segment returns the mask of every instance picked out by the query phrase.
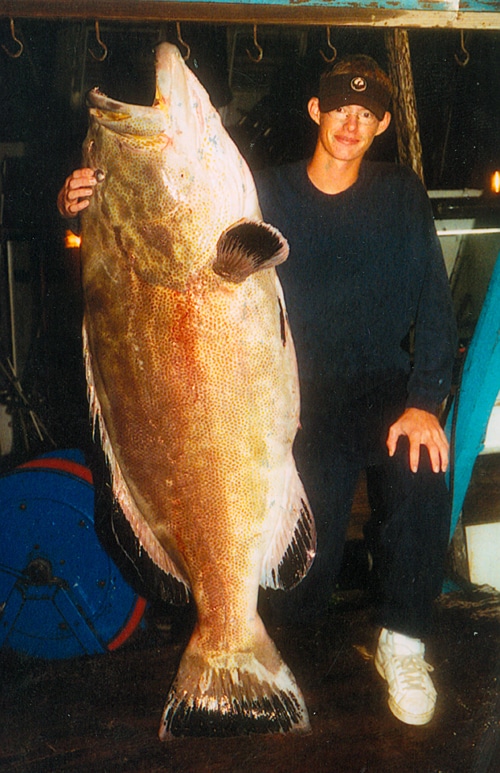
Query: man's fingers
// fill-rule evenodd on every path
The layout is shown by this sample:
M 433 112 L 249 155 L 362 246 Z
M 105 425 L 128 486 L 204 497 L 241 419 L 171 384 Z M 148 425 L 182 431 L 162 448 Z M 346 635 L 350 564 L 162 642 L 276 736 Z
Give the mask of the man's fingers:
M 93 189 L 97 182 L 93 170 L 89 168 L 75 170 L 66 180 L 62 192 L 62 197 L 60 208 L 61 214 L 65 215 L 74 216 L 89 206 L 89 199 L 93 193 Z
M 94 176 L 90 177 L 85 175 L 80 177 L 74 177 L 70 178 L 69 182 L 69 186 L 70 190 L 80 189 L 87 188 L 92 192 L 92 188 L 96 185 L 97 181 Z
M 95 182 L 95 177 L 94 170 L 90 168 L 82 168 L 76 170 L 70 175 L 69 180 L 81 180 L 85 179 L 89 181 L 94 180 Z
M 397 443 L 400 435 L 393 427 L 391 427 L 388 434 L 386 442 L 386 446 L 390 457 L 394 456 L 397 447 Z
M 420 462 L 421 446 L 427 447 L 432 470 L 436 473 L 441 472 L 446 472 L 449 462 L 448 446 L 445 438 L 442 442 L 430 442 L 419 437 L 409 437 L 410 442 L 409 455 L 409 460 L 410 468 L 415 474 L 418 470 Z M 399 434 L 390 432 L 387 439 L 386 444 L 390 458 L 395 455 L 399 438 L 406 433 Z
M 72 214 L 76 214 L 89 206 L 90 202 L 88 198 L 87 199 L 83 199 L 71 202 L 67 207 L 68 211 Z
M 67 193 L 67 197 L 69 201 L 73 201 L 85 197 L 90 197 L 93 192 L 93 188 L 88 188 L 80 187 L 75 189 L 71 189 Z
M 428 445 L 428 449 L 431 466 L 434 473 L 440 472 L 441 468 L 441 455 L 438 447 L 434 446 L 430 447 Z
M 446 472 L 449 461 L 447 445 L 434 443 L 424 442 L 413 440 L 410 444 L 409 456 L 410 468 L 412 472 L 416 473 L 419 467 L 421 450 L 422 446 L 427 449 L 431 466 L 433 473 Z
M 436 473 L 447 471 L 449 461 L 449 448 L 447 439 L 444 431 L 435 415 L 423 410 L 412 408 L 408 408 L 402 415 L 390 428 L 387 436 L 386 445 L 390 456 L 394 456 L 400 436 L 406 436 L 409 441 L 409 464 L 412 472 L 418 472 L 421 456 L 421 447 L 426 446 L 432 470 Z
M 449 460 L 449 456 L 448 445 L 446 441 L 439 443 L 437 457 L 435 464 L 433 462 L 433 470 L 436 472 L 445 472 L 448 468 Z
M 418 470 L 420 459 L 420 443 L 410 441 L 410 450 L 409 454 L 410 464 L 410 468 L 413 473 L 416 473 Z

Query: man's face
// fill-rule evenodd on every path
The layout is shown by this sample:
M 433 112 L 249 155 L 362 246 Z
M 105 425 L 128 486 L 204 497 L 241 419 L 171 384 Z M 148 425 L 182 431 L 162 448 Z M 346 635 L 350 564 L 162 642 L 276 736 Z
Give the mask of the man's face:
M 383 118 L 379 121 L 371 111 L 361 105 L 351 105 L 343 106 L 325 113 L 320 111 L 317 98 L 312 98 L 309 104 L 309 111 L 312 118 L 319 126 L 318 141 L 326 154 L 338 160 L 351 161 L 362 158 L 371 145 L 375 137 L 382 133 L 388 126 L 390 122 L 390 113 L 386 112 Z

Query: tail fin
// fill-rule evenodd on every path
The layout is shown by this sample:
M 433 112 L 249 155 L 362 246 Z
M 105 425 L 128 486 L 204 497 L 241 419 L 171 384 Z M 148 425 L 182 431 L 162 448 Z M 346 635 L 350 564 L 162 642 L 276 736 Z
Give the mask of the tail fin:
M 308 714 L 302 695 L 291 672 L 285 664 L 271 640 L 267 643 L 273 647 L 273 661 L 278 662 L 278 667 L 271 670 L 251 651 L 217 654 L 206 657 L 194 646 L 192 638 L 183 656 L 178 672 L 168 695 L 158 736 L 163 741 L 175 736 L 203 736 L 218 737 L 264 733 L 306 732 L 310 729 Z

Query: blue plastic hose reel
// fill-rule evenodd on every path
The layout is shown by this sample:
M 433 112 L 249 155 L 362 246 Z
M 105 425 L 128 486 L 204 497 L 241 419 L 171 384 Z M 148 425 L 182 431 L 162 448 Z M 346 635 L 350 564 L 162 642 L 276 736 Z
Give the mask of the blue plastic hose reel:
M 90 470 L 85 466 L 83 454 L 78 450 L 64 450 L 45 455 L 17 468 L 12 472 L 0 478 L 0 646 L 28 655 L 48 659 L 58 659 L 103 653 L 120 647 L 141 623 L 147 602 L 126 583 L 115 564 L 100 544 L 94 528 L 94 489 Z

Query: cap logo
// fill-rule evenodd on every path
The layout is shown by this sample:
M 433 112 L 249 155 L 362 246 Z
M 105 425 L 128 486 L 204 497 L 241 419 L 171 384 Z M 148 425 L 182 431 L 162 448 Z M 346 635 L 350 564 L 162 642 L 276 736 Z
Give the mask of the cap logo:
M 351 89 L 356 92 L 362 92 L 366 91 L 367 87 L 367 83 L 365 79 L 361 76 L 357 76 L 352 79 L 350 83 Z

